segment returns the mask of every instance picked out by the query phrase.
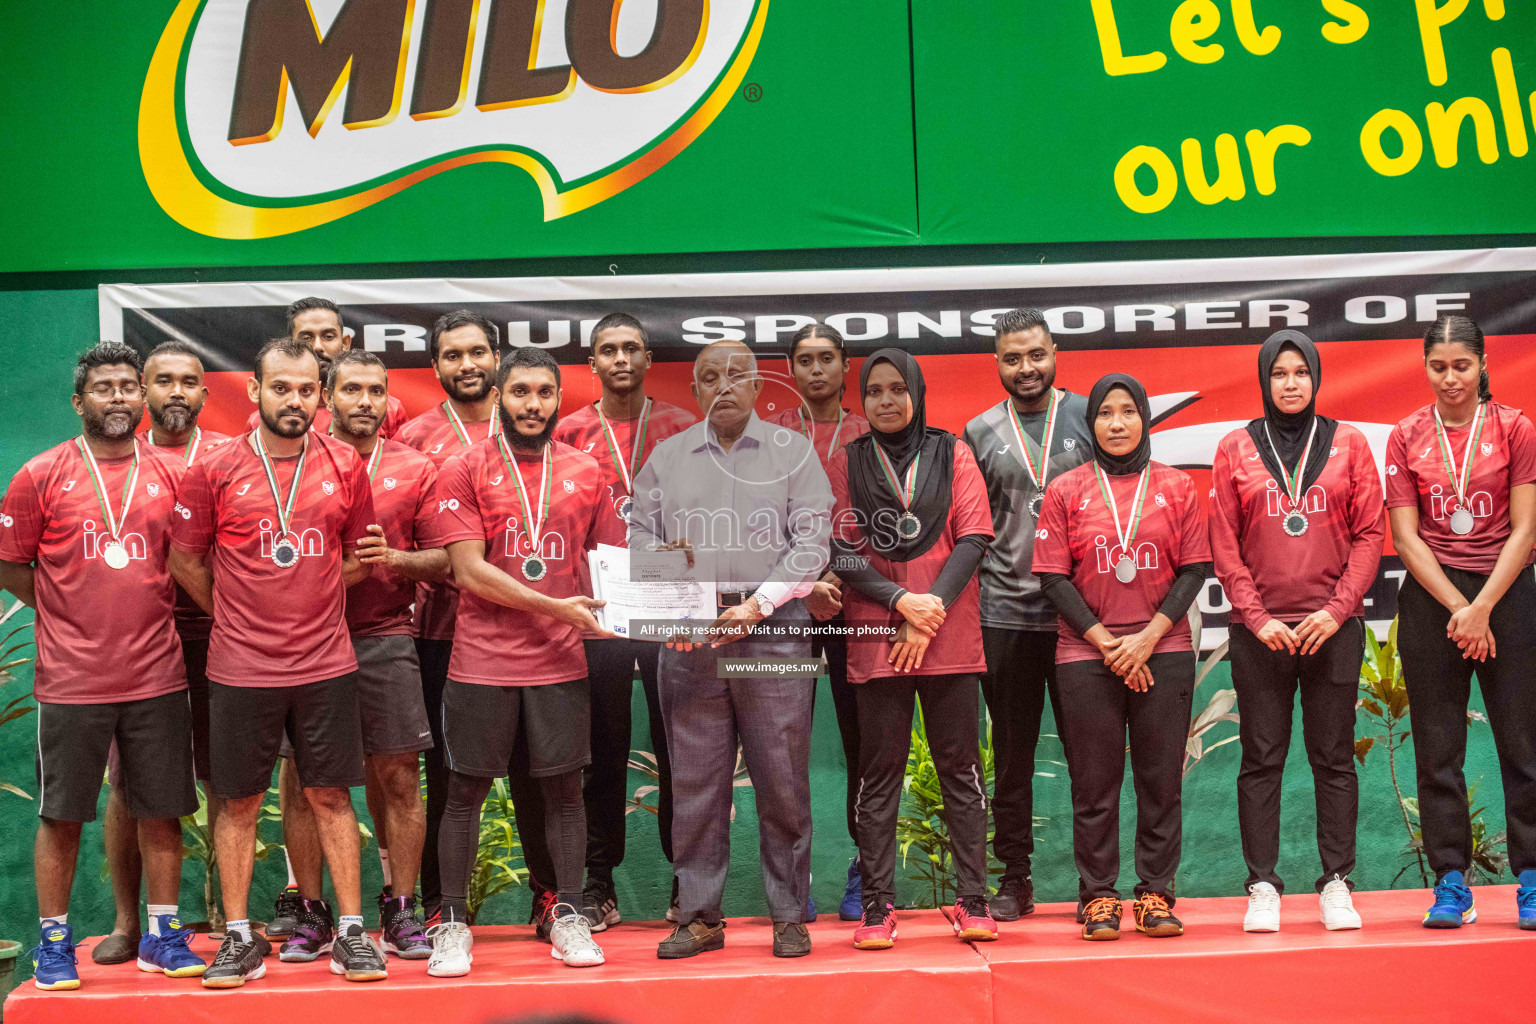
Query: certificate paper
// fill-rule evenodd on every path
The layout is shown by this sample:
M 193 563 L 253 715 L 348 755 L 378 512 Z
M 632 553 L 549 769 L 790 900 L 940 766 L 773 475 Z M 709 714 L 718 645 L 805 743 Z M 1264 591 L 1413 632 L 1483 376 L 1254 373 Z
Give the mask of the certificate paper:
M 631 578 L 629 549 L 600 543 L 588 556 L 594 597 L 607 602 L 605 607 L 595 610 L 600 626 L 622 637 L 631 637 L 630 620 L 690 620 L 702 626 L 710 624 L 718 617 L 717 599 L 712 586 L 690 578 L 685 569 L 686 555 L 682 552 L 647 553 L 648 562 L 676 555 L 678 579 L 665 582 L 642 582 Z M 636 638 L 661 641 L 664 636 Z

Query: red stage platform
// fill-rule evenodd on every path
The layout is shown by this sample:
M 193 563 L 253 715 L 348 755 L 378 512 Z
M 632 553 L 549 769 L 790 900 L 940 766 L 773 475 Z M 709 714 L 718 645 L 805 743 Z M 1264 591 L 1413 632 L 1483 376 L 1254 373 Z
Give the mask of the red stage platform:
M 1327 933 L 1316 920 L 1315 895 L 1285 896 L 1282 933 L 1250 936 L 1241 932 L 1242 898 L 1183 900 L 1177 908 L 1189 931 L 1181 938 L 1152 940 L 1128 930 L 1118 943 L 1081 942 L 1070 905 L 1046 905 L 1022 922 L 1005 925 L 1002 940 L 973 947 L 957 942 L 939 911 L 904 913 L 895 949 L 864 953 L 851 948 L 851 926 L 826 915 L 811 928 L 816 949 L 798 961 L 771 958 L 771 933 L 764 919 L 732 920 L 725 950 L 671 963 L 655 960 L 655 944 L 668 933 L 664 923 L 623 924 L 599 936 L 609 963 L 583 971 L 565 968 L 525 926 L 477 930 L 474 972 L 463 979 L 431 979 L 423 962 L 390 961 L 389 981 L 355 985 L 329 974 L 325 961 L 300 966 L 269 960 L 269 975 L 236 991 L 206 992 L 194 979 L 174 980 L 137 971 L 132 964 L 103 969 L 89 961 L 89 942 L 80 947 L 81 990 L 46 994 L 24 982 L 5 1003 L 6 1024 L 220 1022 L 318 1021 L 327 1024 L 375 1024 L 407 1020 L 462 1024 L 509 1022 L 530 1015 L 581 1014 L 622 1024 L 670 1024 L 689 1019 L 743 1024 L 865 1020 L 888 1024 L 1014 1024 L 1021 1021 L 1080 1021 L 1135 1014 L 1137 1019 L 1185 1024 L 1436 1021 L 1529 1022 L 1535 1020 L 1536 934 L 1516 929 L 1512 886 L 1478 889 L 1479 922 L 1458 931 L 1426 931 L 1418 923 L 1429 897 L 1422 891 L 1359 893 L 1355 899 L 1367 926 L 1359 932 Z M 213 943 L 203 938 L 194 947 L 211 956 Z

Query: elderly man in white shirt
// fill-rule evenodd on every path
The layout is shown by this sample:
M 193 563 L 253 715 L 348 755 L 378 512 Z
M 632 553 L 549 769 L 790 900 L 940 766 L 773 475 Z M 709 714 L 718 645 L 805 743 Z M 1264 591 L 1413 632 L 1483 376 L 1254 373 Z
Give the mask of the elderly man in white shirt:
M 662 959 L 685 958 L 723 947 L 722 900 L 729 864 L 729 827 L 738 740 L 755 790 L 760 832 L 760 855 L 777 956 L 803 956 L 812 947 L 804 923 L 809 893 L 811 822 L 808 766 L 815 678 L 771 675 L 721 678 L 720 658 L 810 659 L 810 619 L 802 600 L 827 562 L 832 502 L 831 487 L 809 442 L 798 432 L 763 422 L 752 409 L 763 385 L 752 351 L 742 342 L 717 342 L 702 349 L 695 363 L 692 391 L 705 420 L 659 443 L 636 478 L 628 522 L 631 550 L 685 549 L 698 578 L 715 581 L 719 616 L 704 639 L 669 641 L 659 660 L 659 693 L 673 769 L 673 836 L 679 910 L 677 930 L 657 948 Z

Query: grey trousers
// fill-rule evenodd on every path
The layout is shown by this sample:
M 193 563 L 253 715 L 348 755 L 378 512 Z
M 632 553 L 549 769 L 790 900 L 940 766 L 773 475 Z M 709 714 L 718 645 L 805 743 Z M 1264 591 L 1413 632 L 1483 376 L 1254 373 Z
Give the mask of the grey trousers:
M 760 640 L 749 637 L 723 647 L 682 652 L 662 647 L 658 673 L 659 693 L 672 763 L 674 865 L 679 887 L 679 922 L 685 925 L 696 919 L 712 925 L 718 923 L 729 866 L 733 779 L 738 742 L 751 779 L 759 822 L 760 857 L 770 915 L 774 921 L 803 922 L 808 899 L 812 823 L 808 771 L 815 680 L 806 678 L 717 678 L 717 660 L 728 657 L 809 658 L 810 637 L 789 640 Z M 802 601 L 796 599 L 774 613 L 770 622 L 811 624 Z

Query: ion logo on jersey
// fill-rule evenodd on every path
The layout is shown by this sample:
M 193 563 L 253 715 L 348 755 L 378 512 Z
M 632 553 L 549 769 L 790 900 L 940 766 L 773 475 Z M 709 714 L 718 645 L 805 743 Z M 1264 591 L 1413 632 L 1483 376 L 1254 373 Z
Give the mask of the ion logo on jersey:
M 537 181 L 546 221 L 597 205 L 659 169 L 705 131 L 740 85 L 764 28 L 767 0 L 180 0 L 160 38 L 147 74 L 140 107 L 140 159 L 149 187 L 166 213 L 191 230 L 222 238 L 261 238 L 302 231 L 352 214 L 439 173 L 479 162 L 518 167 Z

